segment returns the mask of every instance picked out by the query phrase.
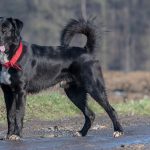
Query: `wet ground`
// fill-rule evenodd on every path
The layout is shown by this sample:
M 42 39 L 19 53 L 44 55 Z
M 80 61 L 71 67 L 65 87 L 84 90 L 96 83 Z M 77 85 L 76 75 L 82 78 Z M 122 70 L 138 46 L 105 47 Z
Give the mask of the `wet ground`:
M 111 123 L 107 115 L 102 117 L 97 117 L 92 128 L 86 137 L 73 137 L 73 133 L 81 127 L 83 122 L 82 121 L 83 119 L 78 117 L 76 118 L 64 119 L 57 121 L 29 121 L 25 123 L 24 134 L 24 138 L 20 141 L 16 142 L 6 141 L 0 140 L 0 150 L 99 150 L 104 149 L 109 150 L 107 149 L 124 150 L 139 150 L 150 149 L 150 117 L 124 116 L 121 117 L 121 122 L 123 126 L 125 131 L 125 135 L 119 138 L 112 138 L 113 131 Z M 4 125 L 0 125 L 0 137 L 3 137 L 6 133 L 6 128 Z

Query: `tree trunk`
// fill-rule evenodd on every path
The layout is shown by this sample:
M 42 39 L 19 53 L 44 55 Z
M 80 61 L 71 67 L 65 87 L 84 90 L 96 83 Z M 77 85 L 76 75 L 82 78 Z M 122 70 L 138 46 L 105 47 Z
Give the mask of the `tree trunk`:
M 86 0 L 81 0 L 81 14 L 84 19 L 87 20 L 87 16 L 86 7 Z

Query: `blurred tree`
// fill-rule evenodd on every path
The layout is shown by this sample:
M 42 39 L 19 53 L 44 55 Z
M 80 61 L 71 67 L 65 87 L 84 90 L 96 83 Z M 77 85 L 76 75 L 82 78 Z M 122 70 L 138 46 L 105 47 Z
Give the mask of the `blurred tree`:
M 81 9 L 82 17 L 86 20 L 87 20 L 87 16 L 86 5 L 86 0 L 81 0 Z
M 135 70 L 150 70 L 150 1 L 146 0 L 80 0 L 75 0 L 77 1 L 69 0 L 43 0 L 45 1 L 37 0 L 29 0 L 23 1 L 17 0 L 9 1 L 5 0 L 1 0 L 0 11 L 1 16 L 11 17 L 15 17 L 20 19 L 24 21 L 24 26 L 22 34 L 24 40 L 42 45 L 59 45 L 59 41 L 60 35 L 61 30 L 70 18 L 77 18 L 82 16 L 87 19 L 92 16 L 93 17 L 97 16 L 96 19 L 97 28 L 102 29 L 104 26 L 104 31 L 102 35 L 102 41 L 100 38 L 98 42 L 100 46 L 98 57 L 101 61 L 102 65 L 105 69 L 120 70 L 128 71 Z M 74 41 L 73 45 L 78 46 L 84 46 L 85 42 L 85 37 L 78 36 Z

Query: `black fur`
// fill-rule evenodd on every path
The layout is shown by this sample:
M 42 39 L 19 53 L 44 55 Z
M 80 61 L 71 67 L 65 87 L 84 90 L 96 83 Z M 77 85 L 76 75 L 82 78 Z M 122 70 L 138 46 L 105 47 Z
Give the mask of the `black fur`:
M 50 87 L 60 82 L 65 80 L 70 79 L 68 83 L 68 87 L 64 89 L 68 97 L 83 113 L 85 117 L 85 123 L 83 127 L 80 132 L 82 136 L 86 135 L 94 120 L 95 116 L 88 106 L 87 101 L 87 93 L 89 93 L 104 109 L 108 114 L 112 121 L 114 126 L 114 130 L 121 132 L 123 131 L 121 126 L 117 118 L 115 111 L 109 103 L 107 99 L 104 82 L 99 61 L 94 57 L 95 47 L 97 41 L 94 27 L 91 22 L 80 19 L 81 20 L 71 20 L 65 28 L 63 29 L 61 37 L 61 46 L 56 47 L 46 46 L 41 46 L 33 44 L 29 44 L 23 41 L 23 53 L 17 64 L 22 68 L 22 71 L 11 68 L 8 71 L 11 77 L 11 85 L 1 84 L 4 94 L 7 111 L 8 129 L 8 137 L 12 135 L 16 135 L 21 136 L 22 134 L 23 120 L 25 112 L 25 108 L 26 98 L 27 93 L 34 93 Z M 0 45 L 3 45 L 7 48 L 6 53 L 9 59 L 12 57 L 18 47 L 21 40 L 20 32 L 23 26 L 23 23 L 17 19 L 7 18 L 0 18 Z M 84 48 L 78 47 L 70 47 L 69 44 L 72 38 L 76 33 L 81 33 L 87 35 L 87 42 Z

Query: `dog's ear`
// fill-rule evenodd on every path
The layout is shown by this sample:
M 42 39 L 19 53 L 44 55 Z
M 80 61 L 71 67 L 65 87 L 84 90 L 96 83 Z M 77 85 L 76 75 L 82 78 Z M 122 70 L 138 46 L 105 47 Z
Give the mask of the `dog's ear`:
M 12 24 L 19 32 L 20 33 L 23 27 L 23 22 L 18 19 L 8 18 L 8 19 Z
M 23 22 L 18 19 L 15 19 L 16 25 L 19 31 L 20 33 L 23 27 Z

